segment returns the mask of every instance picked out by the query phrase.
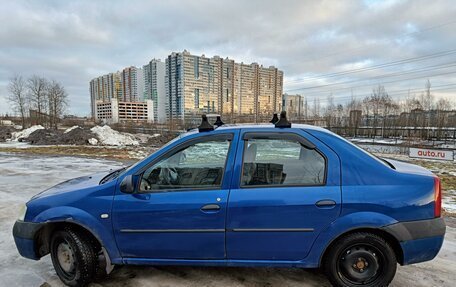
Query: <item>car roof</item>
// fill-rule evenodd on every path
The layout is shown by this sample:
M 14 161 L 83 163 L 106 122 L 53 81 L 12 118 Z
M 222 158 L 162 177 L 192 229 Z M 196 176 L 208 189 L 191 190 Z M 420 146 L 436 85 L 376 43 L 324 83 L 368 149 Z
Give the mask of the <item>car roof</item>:
M 218 127 L 214 127 L 214 131 L 229 131 L 243 129 L 252 129 L 257 130 L 275 128 L 274 124 L 263 124 L 265 123 L 257 124 L 253 124 L 226 124 L 222 126 Z M 291 128 L 277 128 L 277 131 L 293 130 L 294 129 L 312 130 L 319 131 L 327 133 L 331 133 L 330 131 L 321 127 L 305 124 L 296 124 L 292 123 Z M 190 130 L 185 134 L 191 134 L 198 133 L 198 127 Z M 212 131 L 199 132 L 200 133 L 206 133 L 210 134 Z

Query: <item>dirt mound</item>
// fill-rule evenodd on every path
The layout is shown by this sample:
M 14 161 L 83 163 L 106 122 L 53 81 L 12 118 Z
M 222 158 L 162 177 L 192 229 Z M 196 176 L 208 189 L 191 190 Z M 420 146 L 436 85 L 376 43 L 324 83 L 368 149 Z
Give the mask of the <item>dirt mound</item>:
M 44 129 L 38 129 L 30 134 L 27 138 L 23 138 L 19 140 L 22 141 L 28 142 L 33 145 L 53 145 L 60 144 L 60 140 L 59 139 L 62 134 L 62 132 L 58 130 Z
M 13 129 L 15 128 L 11 126 L 0 126 L 0 142 L 5 142 L 7 139 L 11 139 L 12 137 L 12 133 L 17 131 L 15 130 L 17 129 Z
M 45 129 L 41 129 L 37 130 L 32 133 L 26 138 L 21 140 L 26 141 L 33 145 L 84 145 L 89 144 L 88 140 L 97 136 L 88 129 L 84 129 L 80 127 L 76 127 L 64 132 L 60 130 Z
M 157 134 L 152 137 L 150 137 L 145 145 L 145 146 L 154 147 L 160 147 L 167 143 L 179 135 L 176 133 L 167 132 L 169 133 Z
M 88 129 L 84 129 L 80 127 L 75 127 L 77 128 L 72 128 L 63 133 L 59 140 L 60 140 L 61 144 L 82 145 L 90 144 L 89 143 L 89 139 L 93 138 L 97 138 L 97 137 L 93 132 Z

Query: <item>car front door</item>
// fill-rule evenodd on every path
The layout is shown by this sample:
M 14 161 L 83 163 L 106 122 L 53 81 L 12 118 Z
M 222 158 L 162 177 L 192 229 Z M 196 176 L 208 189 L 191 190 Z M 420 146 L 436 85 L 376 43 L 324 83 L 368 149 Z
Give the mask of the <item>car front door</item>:
M 178 145 L 162 156 L 154 160 L 133 177 L 137 179 L 136 190 L 133 194 L 127 194 L 117 191 L 113 205 L 113 226 L 118 247 L 124 259 L 136 258 L 157 259 L 225 259 L 225 220 L 229 188 L 236 149 L 237 137 L 235 133 L 228 133 L 205 136 L 201 136 Z
M 340 164 L 337 155 L 328 147 L 301 130 L 272 129 L 259 132 L 253 132 L 247 129 L 241 132 L 236 164 L 232 182 L 227 219 L 227 258 L 231 260 L 300 260 L 305 258 L 319 233 L 326 228 L 338 217 L 341 207 Z

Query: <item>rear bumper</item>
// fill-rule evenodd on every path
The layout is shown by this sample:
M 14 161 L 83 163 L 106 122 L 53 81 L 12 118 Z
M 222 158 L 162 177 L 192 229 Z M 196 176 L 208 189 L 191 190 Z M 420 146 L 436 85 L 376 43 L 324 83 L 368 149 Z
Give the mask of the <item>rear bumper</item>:
M 15 242 L 17 248 L 21 256 L 31 259 L 38 260 L 40 257 L 37 255 L 35 245 L 35 241 L 34 241 L 36 233 L 42 226 L 42 223 L 38 223 L 19 221 L 19 220 L 15 222 L 13 229 L 13 235 Z
M 384 227 L 383 230 L 384 230 L 394 236 L 399 242 L 402 248 L 403 256 L 401 264 L 404 265 L 432 260 L 439 252 L 443 243 L 446 227 L 445 223 L 443 218 L 437 218 L 433 219 L 407 222 L 401 222 Z

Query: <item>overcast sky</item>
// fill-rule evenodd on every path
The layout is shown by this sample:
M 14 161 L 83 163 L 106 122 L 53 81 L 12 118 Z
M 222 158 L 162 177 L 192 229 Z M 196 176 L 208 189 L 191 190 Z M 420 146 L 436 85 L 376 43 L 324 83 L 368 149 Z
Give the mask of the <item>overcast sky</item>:
M 311 102 L 314 97 L 320 97 L 323 104 L 328 94 L 332 93 L 337 102 L 347 100 L 350 96 L 361 97 L 369 94 L 373 86 L 382 83 L 393 97 L 402 97 L 409 91 L 420 94 L 428 77 L 437 96 L 453 98 L 456 93 L 456 6 L 454 1 L 424 0 L 420 1 L 234 1 L 132 1 L 2 1 L 0 12 L 0 114 L 11 113 L 6 97 L 8 80 L 17 72 L 25 77 L 35 74 L 60 81 L 66 88 L 70 101 L 69 114 L 88 115 L 90 110 L 89 82 L 92 78 L 133 65 L 142 66 L 153 58 L 163 59 L 173 51 L 187 50 L 198 55 L 230 57 L 239 62 L 257 62 L 265 66 L 274 65 L 285 72 L 285 92 L 305 94 Z M 432 56 L 385 67 L 338 75 L 328 74 L 424 56 Z

